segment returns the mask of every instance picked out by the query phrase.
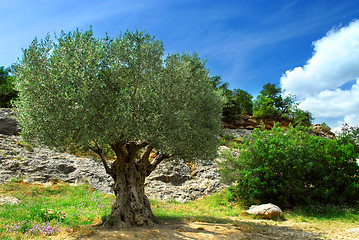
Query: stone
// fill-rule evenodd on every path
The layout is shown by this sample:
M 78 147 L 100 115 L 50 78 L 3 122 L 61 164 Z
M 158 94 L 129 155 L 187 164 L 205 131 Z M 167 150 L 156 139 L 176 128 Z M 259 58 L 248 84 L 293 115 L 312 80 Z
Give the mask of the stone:
M 223 134 L 226 135 L 230 135 L 234 137 L 235 138 L 244 138 L 242 137 L 247 136 L 253 133 L 253 130 L 237 128 L 238 129 L 222 129 Z
M 12 205 L 19 204 L 20 202 L 20 200 L 12 196 L 1 194 L 0 195 L 0 205 L 8 204 Z
M 267 219 L 273 219 L 281 217 L 283 217 L 283 211 L 277 206 L 273 204 L 269 203 L 268 204 L 254 205 L 253 205 L 246 211 L 245 212 L 249 214 L 254 215 Z
M 5 108 L 0 108 L 0 134 L 11 135 L 18 135 L 20 131 L 17 121 L 14 118 L 14 113 L 11 109 Z
M 180 159 L 161 163 L 147 178 L 145 184 L 146 195 L 151 199 L 163 201 L 176 201 L 181 203 L 191 201 L 202 197 L 206 195 L 215 193 L 222 190 L 227 186 L 220 182 L 220 177 L 215 162 L 209 162 L 199 161 L 189 164 Z

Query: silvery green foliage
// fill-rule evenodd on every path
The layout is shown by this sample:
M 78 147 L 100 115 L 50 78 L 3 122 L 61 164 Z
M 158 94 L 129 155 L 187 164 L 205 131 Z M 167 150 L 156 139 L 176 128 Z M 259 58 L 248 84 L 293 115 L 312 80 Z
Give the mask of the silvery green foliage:
M 164 57 L 163 43 L 143 32 L 127 32 L 115 38 L 96 39 L 91 30 L 84 32 L 77 30 L 69 33 L 62 32 L 53 42 L 49 36 L 42 40 L 35 39 L 28 48 L 23 50 L 23 56 L 15 66 L 16 87 L 19 92 L 19 100 L 16 105 L 23 136 L 28 141 L 36 139 L 46 145 L 57 148 L 99 145 L 132 142 L 145 142 L 151 144 L 156 150 L 188 158 L 207 158 L 216 155 L 221 112 L 221 96 L 210 85 L 210 77 L 203 61 L 195 54 L 175 54 Z

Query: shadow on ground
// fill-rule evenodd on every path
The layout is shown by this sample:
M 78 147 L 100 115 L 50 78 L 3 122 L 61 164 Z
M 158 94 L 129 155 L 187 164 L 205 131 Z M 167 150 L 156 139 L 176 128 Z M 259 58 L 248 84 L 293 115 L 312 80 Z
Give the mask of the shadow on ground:
M 163 240 L 172 239 L 197 239 L 201 240 L 220 239 L 302 239 L 323 239 L 322 234 L 307 232 L 291 227 L 265 224 L 265 222 L 255 222 L 235 220 L 225 224 L 221 223 L 191 222 L 182 222 L 171 220 L 163 220 L 160 224 L 150 228 L 133 228 L 120 230 L 96 228 L 94 232 L 89 236 L 81 236 L 76 239 L 99 239 L 103 240 L 126 239 L 159 239 Z

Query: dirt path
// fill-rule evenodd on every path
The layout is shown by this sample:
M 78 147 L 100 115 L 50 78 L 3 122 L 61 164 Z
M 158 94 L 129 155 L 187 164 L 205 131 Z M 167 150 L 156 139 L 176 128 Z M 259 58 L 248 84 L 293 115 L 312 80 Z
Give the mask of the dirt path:
M 263 220 L 258 220 L 244 221 L 238 220 L 233 224 L 222 224 L 195 222 L 186 222 L 164 221 L 159 225 L 152 228 L 134 228 L 122 230 L 108 230 L 96 228 L 94 231 L 88 234 L 79 236 L 67 236 L 65 239 L 98 240 L 113 240 L 117 239 L 132 240 L 137 239 L 152 240 L 174 240 L 178 239 L 199 240 L 226 239 L 299 239 L 359 239 L 359 228 L 355 228 L 346 226 L 339 226 L 336 224 L 331 224 L 323 231 L 322 227 L 318 227 L 312 224 L 305 222 L 280 221 L 282 222 Z

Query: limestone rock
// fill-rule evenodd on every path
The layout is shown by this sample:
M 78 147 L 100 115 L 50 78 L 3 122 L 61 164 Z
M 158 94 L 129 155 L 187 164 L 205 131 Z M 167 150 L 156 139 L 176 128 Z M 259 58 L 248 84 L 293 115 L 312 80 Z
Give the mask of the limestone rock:
M 312 129 L 314 134 L 321 137 L 326 138 L 333 139 L 335 138 L 335 134 L 328 129 L 327 129 L 320 124 L 313 124 L 312 126 L 311 124 L 311 129 Z
M 44 184 L 60 181 L 72 184 L 88 184 L 93 188 L 101 192 L 108 193 L 112 193 L 112 188 L 113 180 L 105 171 L 101 163 L 92 158 L 78 157 L 65 153 L 60 153 L 43 146 L 41 147 L 32 147 L 31 151 L 23 144 L 21 136 L 9 136 L 0 134 L 0 185 L 13 179 L 21 179 L 25 182 Z M 220 191 L 226 186 L 220 182 L 220 177 L 215 163 L 205 163 L 197 162 L 196 164 L 188 165 L 182 160 L 177 160 L 173 162 L 162 162 L 156 169 L 146 180 L 145 190 L 147 195 L 150 199 L 164 200 L 175 200 L 179 202 L 186 202 Z
M 7 108 L 0 108 L 0 134 L 11 135 L 17 135 L 20 131 L 17 121 L 14 118 L 14 114 L 12 110 Z
M 242 137 L 247 136 L 253 133 L 253 130 L 237 128 L 238 129 L 223 129 L 222 132 L 224 135 L 230 135 L 234 137 L 235 138 L 244 138 Z
M 266 219 L 272 219 L 274 218 L 283 217 L 283 213 L 281 209 L 277 206 L 273 204 L 269 203 L 267 204 L 257 205 L 253 205 L 245 212 L 252 215 L 256 215 Z
M 8 204 L 12 205 L 21 203 L 20 202 L 20 200 L 12 196 L 4 195 L 5 194 L 0 194 L 0 205 Z
M 263 122 L 266 130 L 270 130 L 276 122 L 280 124 L 280 126 L 284 128 L 288 128 L 292 121 L 284 118 L 274 119 L 269 119 L 259 118 L 252 116 L 248 115 L 244 115 L 240 118 L 231 123 L 222 123 L 224 134 L 232 134 L 235 138 L 242 137 L 245 135 L 249 135 L 255 128 L 261 128 L 261 121 Z M 313 134 L 322 137 L 331 139 L 335 138 L 335 134 L 328 129 L 324 127 L 320 124 L 314 124 L 309 127 L 313 130 Z
M 111 177 L 107 175 L 102 164 L 96 161 L 92 158 L 83 158 L 74 156 L 70 154 L 57 152 L 45 147 L 33 147 L 30 152 L 23 143 L 20 136 L 8 136 L 0 134 L 0 185 L 13 179 L 21 179 L 25 182 L 34 183 L 45 184 L 50 182 L 59 180 L 64 182 L 76 184 L 85 183 L 89 184 L 93 188 L 102 192 L 108 193 L 112 192 L 111 187 L 112 181 Z
M 146 194 L 149 198 L 163 201 L 172 200 L 179 202 L 188 202 L 202 197 L 205 195 L 212 194 L 225 188 L 224 184 L 220 182 L 220 177 L 215 163 L 196 162 L 191 165 L 187 164 L 182 160 L 177 159 L 172 162 L 164 162 L 162 163 L 146 178 L 145 187 Z

